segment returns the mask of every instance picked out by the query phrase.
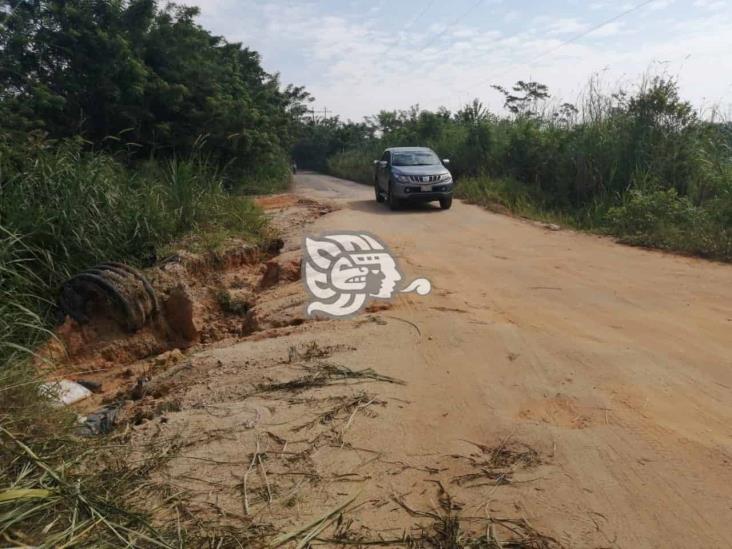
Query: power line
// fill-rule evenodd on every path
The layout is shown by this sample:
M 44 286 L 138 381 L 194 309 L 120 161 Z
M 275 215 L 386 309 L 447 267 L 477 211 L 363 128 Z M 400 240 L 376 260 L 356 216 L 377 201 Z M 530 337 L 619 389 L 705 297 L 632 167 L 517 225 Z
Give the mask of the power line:
M 410 28 L 420 20 L 434 4 L 436 0 L 431 0 L 415 18 L 407 24 L 405 28 Z
M 449 24 L 441 31 L 434 36 L 428 43 L 417 51 L 423 51 L 429 47 L 445 34 L 449 29 L 455 25 L 466 16 L 481 4 L 485 1 L 483 0 L 478 0 L 473 4 L 453 21 Z
M 642 8 L 657 0 L 645 0 L 645 1 L 610 18 L 562 42 L 558 45 L 527 61 L 517 64 L 520 65 L 531 65 L 550 54 L 555 52 L 567 45 L 577 41 L 593 32 L 610 24 Z M 514 69 L 514 65 L 508 69 L 497 75 L 493 75 L 483 80 L 472 85 L 472 87 L 479 86 L 491 80 L 500 78 Z
M 431 0 L 420 12 L 417 16 L 410 21 L 404 28 L 405 30 L 409 29 L 421 19 L 429 10 L 434 4 L 436 0 Z M 403 42 L 401 36 L 393 45 L 389 47 L 383 55 L 385 57 L 398 46 Z
M 561 43 L 556 47 L 546 51 L 535 58 L 527 64 L 532 64 L 544 57 L 558 50 L 563 47 L 580 39 L 599 29 L 608 25 L 623 17 L 640 9 L 657 0 L 647 0 L 609 19 L 602 22 L 579 34 Z

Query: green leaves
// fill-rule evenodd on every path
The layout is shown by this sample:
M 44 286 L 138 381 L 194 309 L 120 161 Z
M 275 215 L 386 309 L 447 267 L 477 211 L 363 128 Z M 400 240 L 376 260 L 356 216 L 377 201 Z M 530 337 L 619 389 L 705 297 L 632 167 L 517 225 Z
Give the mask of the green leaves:
M 43 129 L 52 139 L 82 135 L 95 146 L 116 150 L 134 142 L 136 155 L 143 158 L 150 154 L 186 156 L 193 152 L 198 136 L 206 135 L 207 150 L 213 160 L 245 174 L 255 171 L 262 155 L 283 160 L 295 137 L 296 123 L 308 94 L 301 88 L 290 86 L 281 91 L 278 80 L 261 69 L 258 53 L 213 35 L 195 23 L 198 9 L 171 4 L 161 8 L 152 0 L 14 0 L 14 9 L 0 20 L 0 48 L 3 52 L 3 65 L 0 74 L 0 106 L 4 131 L 16 135 L 32 129 Z M 234 133 L 239 139 L 228 139 Z

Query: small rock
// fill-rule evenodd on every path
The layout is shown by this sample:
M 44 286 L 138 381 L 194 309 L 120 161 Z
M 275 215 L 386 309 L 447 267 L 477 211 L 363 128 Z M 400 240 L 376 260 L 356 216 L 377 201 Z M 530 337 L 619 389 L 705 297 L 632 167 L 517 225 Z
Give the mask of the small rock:
M 276 261 L 272 260 L 265 263 L 263 270 L 262 276 L 258 285 L 260 289 L 265 289 L 275 285 L 278 283 L 281 269 L 279 264 Z
M 558 225 L 553 223 L 539 222 L 535 222 L 536 225 L 542 228 L 553 231 L 558 231 L 562 228 Z
M 154 365 L 159 367 L 161 366 L 165 366 L 167 367 L 177 363 L 183 359 L 184 355 L 181 350 L 176 348 L 170 351 L 161 354 L 154 358 Z
M 167 322 L 173 332 L 187 341 L 198 341 L 201 329 L 201 323 L 196 312 L 195 300 L 187 286 L 181 284 L 171 290 L 167 300 L 164 305 Z
M 281 250 L 284 245 L 284 241 L 280 238 L 273 238 L 265 241 L 259 248 L 266 253 L 276 254 Z
M 147 391 L 147 387 L 146 386 L 149 380 L 144 377 L 139 377 L 135 385 L 130 392 L 130 398 L 133 400 L 141 400 L 145 395 Z
M 39 392 L 44 396 L 48 396 L 61 405 L 69 405 L 80 401 L 87 398 L 92 395 L 91 391 L 82 385 L 73 381 L 67 380 L 60 380 L 52 382 L 45 383 L 40 386 Z

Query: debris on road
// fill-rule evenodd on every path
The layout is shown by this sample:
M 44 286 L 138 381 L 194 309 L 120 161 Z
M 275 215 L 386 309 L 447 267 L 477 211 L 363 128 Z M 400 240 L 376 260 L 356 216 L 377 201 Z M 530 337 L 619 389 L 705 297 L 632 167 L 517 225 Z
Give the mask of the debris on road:
M 43 396 L 47 396 L 61 405 L 70 405 L 85 399 L 92 395 L 92 391 L 78 383 L 70 380 L 63 379 L 42 384 L 40 388 L 40 392 Z
M 534 222 L 535 225 L 542 228 L 553 231 L 559 231 L 561 230 L 561 226 L 557 224 L 537 221 L 538 222 Z
M 107 405 L 81 419 L 82 423 L 77 430 L 78 434 L 82 436 L 92 436 L 109 433 L 113 429 L 119 412 L 123 405 L 119 402 Z

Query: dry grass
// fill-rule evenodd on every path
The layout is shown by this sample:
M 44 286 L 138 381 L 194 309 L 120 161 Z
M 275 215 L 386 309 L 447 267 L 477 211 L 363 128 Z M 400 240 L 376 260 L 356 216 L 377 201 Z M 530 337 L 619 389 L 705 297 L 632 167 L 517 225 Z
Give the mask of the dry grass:
M 21 546 L 57 547 L 98 545 L 103 546 L 170 547 L 178 544 L 176 532 L 163 532 L 151 525 L 149 517 L 145 512 L 144 497 L 149 472 L 165 462 L 165 455 L 158 452 L 150 453 L 143 461 L 135 463 L 126 460 L 126 444 L 123 435 L 83 441 L 74 435 L 75 416 L 65 410 L 54 408 L 38 394 L 38 382 L 33 379 L 28 366 L 22 369 L 14 367 L 14 373 L 5 372 L 0 409 L 0 512 L 0 543 Z
M 298 377 L 288 381 L 258 384 L 256 388 L 258 393 L 281 391 L 287 391 L 297 393 L 310 389 L 357 381 L 371 381 L 404 384 L 402 380 L 380 374 L 370 368 L 359 370 L 353 370 L 343 365 L 326 362 L 319 362 L 313 366 L 305 364 L 301 366 L 307 373 L 303 376 Z
M 512 440 L 510 435 L 498 445 L 493 447 L 473 442 L 467 441 L 479 450 L 468 456 L 456 455 L 452 456 L 458 459 L 467 460 L 477 471 L 452 478 L 452 483 L 471 488 L 488 485 L 497 485 L 508 484 L 512 482 L 514 472 L 519 469 L 526 469 L 538 466 L 541 462 L 538 452 L 529 446 Z

